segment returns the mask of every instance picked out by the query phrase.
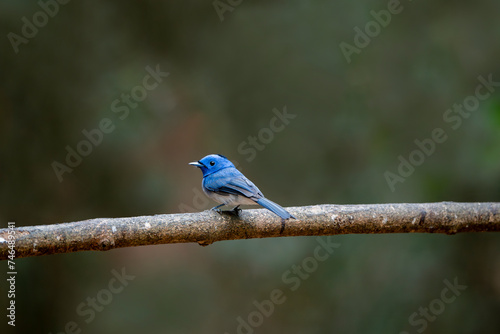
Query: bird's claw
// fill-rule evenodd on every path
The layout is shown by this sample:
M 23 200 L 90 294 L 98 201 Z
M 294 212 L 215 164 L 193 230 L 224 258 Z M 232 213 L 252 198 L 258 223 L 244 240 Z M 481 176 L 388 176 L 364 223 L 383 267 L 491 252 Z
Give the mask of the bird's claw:
M 218 205 L 210 209 L 212 211 L 214 211 L 220 214 L 222 213 L 222 210 L 218 209 L 220 207 L 224 205 L 225 204 L 220 204 L 222 205 Z
M 232 211 L 236 216 L 240 216 L 239 215 L 242 210 L 242 209 L 239 208 L 239 205 L 235 207 Z

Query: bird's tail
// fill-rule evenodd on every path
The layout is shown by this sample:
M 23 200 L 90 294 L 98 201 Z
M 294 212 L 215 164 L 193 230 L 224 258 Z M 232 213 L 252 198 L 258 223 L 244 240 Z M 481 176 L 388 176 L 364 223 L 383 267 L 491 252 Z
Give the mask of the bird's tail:
M 279 216 L 284 219 L 287 219 L 292 218 L 297 219 L 287 211 L 284 208 L 277 204 L 265 198 L 260 198 L 257 202 L 258 204 L 267 209 L 271 211 Z

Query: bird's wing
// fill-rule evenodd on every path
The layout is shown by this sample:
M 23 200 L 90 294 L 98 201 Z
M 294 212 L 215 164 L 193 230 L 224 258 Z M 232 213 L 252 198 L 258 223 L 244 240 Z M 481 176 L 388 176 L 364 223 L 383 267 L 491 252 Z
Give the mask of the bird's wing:
M 263 195 L 259 189 L 249 180 L 245 176 L 238 178 L 233 178 L 228 181 L 227 185 L 222 187 L 221 190 L 231 193 L 235 192 L 237 193 L 253 199 L 257 199 L 263 197 Z
M 218 193 L 222 195 L 227 194 L 241 195 L 256 200 L 264 196 L 262 193 L 254 184 L 235 168 L 227 168 L 208 176 L 207 177 L 203 185 L 209 190 Z

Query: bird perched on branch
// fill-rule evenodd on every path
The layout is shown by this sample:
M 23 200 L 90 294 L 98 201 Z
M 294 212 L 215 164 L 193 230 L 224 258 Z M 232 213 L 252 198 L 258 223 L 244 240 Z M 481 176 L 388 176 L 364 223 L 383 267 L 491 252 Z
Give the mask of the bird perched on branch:
M 210 198 L 221 204 L 211 209 L 215 210 L 224 205 L 237 205 L 233 210 L 238 214 L 240 205 L 254 205 L 258 204 L 271 211 L 283 219 L 295 218 L 281 206 L 265 198 L 261 191 L 247 178 L 238 170 L 237 170 L 232 162 L 222 155 L 218 154 L 211 154 L 196 162 L 191 162 L 189 164 L 200 168 L 203 174 L 202 187 L 205 194 Z

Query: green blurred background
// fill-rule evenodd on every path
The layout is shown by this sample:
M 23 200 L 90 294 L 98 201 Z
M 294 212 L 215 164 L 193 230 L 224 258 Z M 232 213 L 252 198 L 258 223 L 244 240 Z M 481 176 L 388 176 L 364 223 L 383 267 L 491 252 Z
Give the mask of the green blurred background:
M 204 210 L 216 204 L 200 196 L 201 172 L 186 164 L 210 153 L 222 153 L 237 163 L 268 197 L 287 207 L 335 202 L 339 204 L 450 201 L 500 201 L 500 86 L 454 129 L 442 118 L 448 108 L 474 94 L 480 76 L 500 82 L 500 1 L 403 1 L 400 12 L 348 61 L 339 47 L 342 42 L 354 45 L 355 31 L 375 19 L 369 12 L 387 9 L 388 1 L 270 1 L 216 2 L 221 9 L 225 2 L 227 11 L 218 14 L 213 1 L 74 1 L 59 5 L 58 12 L 44 22 L 42 5 L 34 1 L 1 1 L 0 5 L 1 49 L 0 57 L 1 227 L 14 220 L 18 226 L 58 223 L 100 217 L 117 217 Z M 196 244 L 155 246 L 18 259 L 16 328 L 9 327 L 4 314 L 0 326 L 2 333 L 61 333 L 72 320 L 83 333 L 286 333 L 499 333 L 500 324 L 500 236 L 492 233 L 455 235 L 349 235 L 332 237 L 340 246 L 292 291 L 281 275 L 310 257 L 319 243 L 314 237 L 229 241 L 201 247 Z M 400 156 L 407 158 L 417 148 L 414 141 L 428 139 L 435 128 L 444 128 L 448 138 L 392 192 L 383 173 L 397 171 Z M 68 146 L 74 149 L 85 137 L 81 131 L 95 129 L 106 117 L 115 127 L 75 168 L 58 179 L 53 168 L 54 161 L 65 163 Z M 113 102 L 143 83 L 148 67 L 170 73 L 133 108 L 126 117 L 112 110 Z M 114 269 L 135 277 L 118 293 L 113 294 L 91 321 L 76 310 L 88 298 L 105 297 Z M 432 305 L 436 308 L 446 281 L 453 282 L 468 286 L 434 318 L 411 324 L 411 314 Z M 267 300 L 274 289 L 281 289 L 287 298 L 251 330 L 239 328 L 238 316 L 247 321 L 257 308 L 254 303 Z M 16 53 L 7 34 L 22 36 L 23 16 L 31 23 L 34 17 L 42 23 L 35 36 L 18 45 Z M 285 109 L 294 119 L 269 137 L 275 110 Z M 249 136 L 265 138 L 252 158 L 245 150 L 251 147 Z M 5 262 L 2 268 L 2 310 L 6 308 Z

